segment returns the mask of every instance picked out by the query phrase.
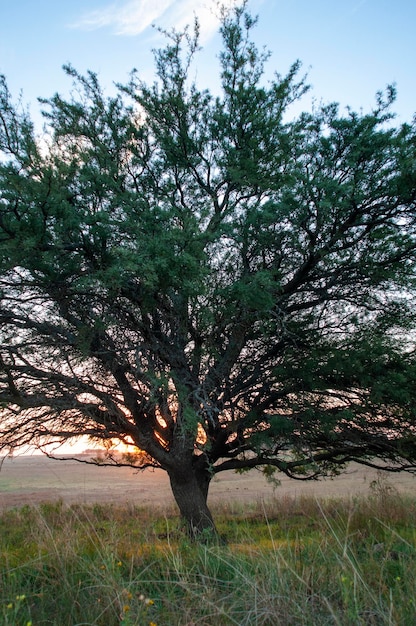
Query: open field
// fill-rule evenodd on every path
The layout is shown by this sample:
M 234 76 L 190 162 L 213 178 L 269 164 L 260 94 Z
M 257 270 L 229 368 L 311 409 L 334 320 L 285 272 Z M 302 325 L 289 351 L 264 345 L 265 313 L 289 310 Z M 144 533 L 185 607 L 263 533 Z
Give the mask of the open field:
M 110 503 L 119 504 L 132 503 L 142 506 L 150 505 L 162 506 L 174 504 L 167 475 L 161 470 L 138 472 L 128 468 L 106 467 L 93 466 L 71 460 L 57 461 L 39 455 L 5 458 L 0 471 L 0 508 L 60 500 L 68 504 L 79 503 Z M 378 476 L 376 471 L 355 465 L 351 465 L 347 472 L 332 480 L 308 482 L 297 481 L 282 477 L 280 486 L 275 490 L 257 470 L 241 475 L 230 472 L 224 472 L 214 479 L 211 486 L 209 499 L 211 504 L 233 501 L 253 503 L 273 497 L 301 496 L 332 497 L 363 495 L 370 493 L 370 485 Z M 386 474 L 382 475 L 396 491 L 416 497 L 416 477 L 406 474 Z
M 181 528 L 176 514 L 159 512 L 153 507 L 111 504 L 102 505 L 51 503 L 0 510 L 0 623 L 4 626 L 371 626 L 414 626 L 416 622 L 416 528 L 416 498 L 386 490 L 382 481 L 370 496 L 319 500 L 312 497 L 287 498 L 249 506 L 231 502 L 213 504 L 218 530 L 226 542 L 196 544 L 189 541 Z
M 7 626 L 277 626 L 412 626 L 416 623 L 416 480 L 406 475 L 379 474 L 353 465 L 348 473 L 333 480 L 316 483 L 301 483 L 284 479 L 273 499 L 273 489 L 256 471 L 242 476 L 226 472 L 213 482 L 210 500 L 219 532 L 224 542 L 197 545 L 188 541 L 176 512 L 166 476 L 161 472 L 136 473 L 129 469 L 87 466 L 71 460 L 57 461 L 37 456 L 5 459 L 0 474 L 0 624 Z

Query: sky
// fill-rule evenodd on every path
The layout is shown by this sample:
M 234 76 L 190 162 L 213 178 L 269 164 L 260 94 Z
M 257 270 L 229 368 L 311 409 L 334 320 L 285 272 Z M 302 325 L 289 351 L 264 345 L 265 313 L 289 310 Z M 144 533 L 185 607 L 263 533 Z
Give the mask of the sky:
M 37 97 L 47 98 L 58 92 L 64 95 L 69 93 L 71 82 L 61 69 L 63 64 L 70 63 L 81 73 L 91 70 L 98 73 L 101 83 L 109 94 L 114 93 L 114 83 L 127 83 L 130 71 L 136 67 L 141 78 L 151 82 L 154 78 L 152 49 L 164 46 L 164 37 L 152 25 L 167 29 L 181 29 L 197 15 L 201 23 L 201 42 L 205 48 L 198 59 L 196 70 L 198 85 L 218 90 L 218 56 L 220 41 L 215 13 L 216 0 L 0 0 L 0 73 L 5 75 L 12 93 L 16 98 L 21 91 L 24 102 L 28 104 L 35 120 L 40 120 Z M 416 110 L 416 40 L 414 34 L 416 19 L 416 2 L 410 0 L 248 0 L 248 8 L 259 20 L 253 35 L 259 48 L 265 46 L 273 53 L 267 67 L 270 77 L 275 70 L 284 75 L 295 60 L 300 59 L 316 100 L 326 102 L 337 101 L 344 107 L 367 111 L 375 104 L 375 93 L 390 83 L 397 83 L 398 95 L 394 108 L 400 122 L 411 121 Z M 302 109 L 309 109 L 306 101 Z

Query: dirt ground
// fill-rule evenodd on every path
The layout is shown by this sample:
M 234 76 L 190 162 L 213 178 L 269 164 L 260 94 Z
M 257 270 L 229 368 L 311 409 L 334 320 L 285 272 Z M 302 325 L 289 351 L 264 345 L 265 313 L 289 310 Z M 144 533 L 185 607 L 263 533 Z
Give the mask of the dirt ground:
M 142 506 L 168 507 L 174 503 L 166 473 L 160 470 L 139 472 L 126 468 L 92 466 L 67 459 L 60 461 L 37 455 L 5 458 L 0 471 L 0 510 L 25 504 L 34 504 L 61 499 L 66 503 L 109 503 L 120 504 L 131 503 Z M 379 477 L 375 471 L 352 464 L 346 473 L 332 480 L 301 482 L 282 477 L 280 485 L 276 490 L 255 470 L 243 475 L 227 472 L 221 473 L 211 484 L 209 500 L 211 504 L 227 502 L 253 503 L 275 497 L 297 497 L 305 495 L 320 497 L 347 497 L 371 492 L 370 484 Z M 401 492 L 416 496 L 416 478 L 407 474 L 383 474 L 380 480 Z

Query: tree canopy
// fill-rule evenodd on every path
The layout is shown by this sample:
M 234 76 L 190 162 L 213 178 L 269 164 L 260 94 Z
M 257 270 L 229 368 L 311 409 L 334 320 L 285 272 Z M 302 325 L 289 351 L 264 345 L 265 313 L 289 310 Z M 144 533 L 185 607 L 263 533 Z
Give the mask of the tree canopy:
M 69 65 L 65 70 L 74 83 L 73 95 L 43 101 L 45 131 L 39 139 L 26 109 L 13 103 L 3 76 L 0 88 L 0 448 L 7 453 L 26 444 L 42 446 L 86 434 L 95 440 L 125 442 L 137 449 L 121 461 L 137 467 L 161 467 L 167 472 L 181 513 L 194 531 L 214 527 L 207 501 L 210 479 L 220 471 L 261 468 L 269 478 L 280 471 L 293 478 L 308 479 L 335 474 L 351 461 L 395 471 L 416 469 L 416 366 L 415 362 L 416 156 L 415 122 L 394 127 L 394 87 L 377 95 L 372 112 L 341 111 L 336 104 L 315 105 L 311 111 L 295 115 L 290 108 L 308 89 L 297 62 L 287 72 L 266 82 L 263 71 L 270 55 L 257 49 L 250 37 L 255 21 L 243 5 L 222 16 L 221 94 L 202 89 L 190 78 L 198 49 L 198 29 L 169 33 L 166 46 L 155 53 L 157 78 L 153 84 L 144 84 L 136 71 L 113 98 L 105 95 L 94 72 L 81 75 Z

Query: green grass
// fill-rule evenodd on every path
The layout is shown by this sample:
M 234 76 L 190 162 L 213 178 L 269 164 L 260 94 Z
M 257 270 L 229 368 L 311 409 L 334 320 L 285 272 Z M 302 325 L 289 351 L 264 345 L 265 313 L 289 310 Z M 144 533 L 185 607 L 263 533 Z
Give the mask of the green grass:
M 414 575 L 416 564 L 416 500 L 397 495 L 382 483 L 366 498 L 317 501 L 311 498 L 282 498 L 249 507 L 233 505 L 217 507 L 215 513 L 220 533 L 227 539 L 227 545 L 196 545 L 187 541 L 173 511 L 159 512 L 132 507 L 65 505 L 61 502 L 4 511 L 0 517 L 0 623 L 6 626 L 48 625 L 63 626 L 112 625 L 137 626 L 216 626 L 387 625 L 413 626 L 416 622 L 416 584 Z

